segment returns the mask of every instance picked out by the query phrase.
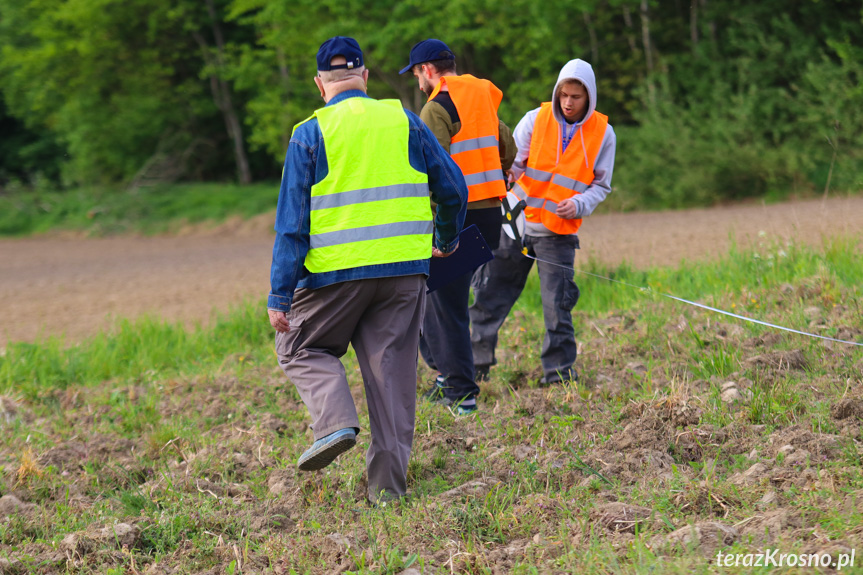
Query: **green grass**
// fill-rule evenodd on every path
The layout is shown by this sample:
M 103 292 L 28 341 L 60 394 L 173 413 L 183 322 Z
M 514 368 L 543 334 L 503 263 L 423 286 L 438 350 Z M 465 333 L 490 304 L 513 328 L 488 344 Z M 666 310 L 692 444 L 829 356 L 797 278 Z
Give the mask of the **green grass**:
M 661 540 L 672 531 L 703 521 L 738 527 L 742 538 L 723 551 L 750 552 L 765 547 L 742 536 L 747 523 L 778 509 L 758 503 L 772 491 L 790 517 L 780 539 L 765 545 L 793 553 L 827 548 L 834 543 L 861 549 L 860 509 L 847 499 L 863 492 L 861 420 L 833 418 L 830 408 L 843 398 L 863 398 L 863 349 L 787 334 L 763 344 L 759 338 L 774 330 L 726 318 L 648 292 L 588 276 L 577 277 L 583 296 L 575 313 L 581 380 L 545 389 L 536 386 L 543 327 L 535 274 L 501 333 L 499 360 L 483 388 L 478 415 L 461 419 L 437 405 L 420 403 L 408 480 L 411 499 L 374 509 L 363 502 L 368 419 L 361 408 L 359 445 L 321 473 L 296 474 L 295 461 L 311 440 L 306 410 L 276 364 L 271 331 L 262 302 L 245 302 L 206 327 L 191 329 L 150 319 L 120 322 L 110 331 L 71 346 L 57 339 L 9 345 L 0 360 L 0 395 L 19 401 L 22 416 L 0 424 L 0 489 L 37 506 L 38 512 L 0 521 L 0 557 L 20 561 L 24 573 L 135 573 L 159 562 L 179 572 L 258 573 L 398 573 L 411 566 L 425 573 L 473 572 L 684 573 L 745 572 L 713 566 L 700 549 L 665 549 Z M 721 261 L 639 272 L 590 264 L 589 271 L 802 330 L 863 339 L 860 306 L 863 257 L 851 240 L 834 242 L 820 252 L 795 246 L 762 247 L 760 252 L 733 250 Z M 85 534 L 122 521 L 140 530 L 134 546 L 124 551 L 106 539 L 70 559 L 50 555 L 69 533 Z M 614 534 L 593 516 L 608 501 L 648 507 L 651 515 L 628 532 Z M 798 350 L 807 361 L 803 368 L 775 369 L 753 362 L 753 357 Z M 720 399 L 721 384 L 733 380 L 752 395 L 743 404 L 727 404 Z M 770 472 L 746 485 L 730 481 L 758 461 Z M 485 484 L 476 493 L 452 497 L 440 494 L 471 482 Z M 362 384 L 354 356 L 345 357 L 349 380 L 355 388 Z M 779 452 L 786 443 L 810 453 Z M 30 449 L 39 463 L 26 469 Z M 423 366 L 419 376 L 429 380 L 433 374 Z
M 218 315 L 210 328 L 186 330 L 180 323 L 171 323 L 152 318 L 119 321 L 113 329 L 69 348 L 61 338 L 50 338 L 41 343 L 11 343 L 0 361 L 0 389 L 13 390 L 33 398 L 41 392 L 62 390 L 72 385 L 91 385 L 107 381 L 146 383 L 163 380 L 180 374 L 217 373 L 224 368 L 232 369 L 271 358 L 272 352 L 265 347 L 274 338 L 262 305 L 247 303 L 224 315 Z
M 80 231 L 93 235 L 103 235 L 126 232 L 157 233 L 175 229 L 187 223 L 220 222 L 232 216 L 246 218 L 274 210 L 278 199 L 279 186 L 277 182 L 240 186 L 232 184 L 203 183 L 154 186 L 131 191 L 102 187 L 77 188 L 65 191 L 56 191 L 49 189 L 20 189 L 0 196 L 0 236 L 18 236 L 64 230 Z

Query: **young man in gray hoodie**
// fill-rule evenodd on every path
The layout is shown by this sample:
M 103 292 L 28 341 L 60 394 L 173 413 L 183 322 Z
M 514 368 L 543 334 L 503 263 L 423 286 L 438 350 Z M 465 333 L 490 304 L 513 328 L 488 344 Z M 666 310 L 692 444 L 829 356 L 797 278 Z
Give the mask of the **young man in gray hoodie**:
M 589 63 L 575 58 L 562 68 L 552 93 L 552 100 L 527 113 L 516 127 L 514 134 L 518 152 L 509 176 L 514 183 L 513 192 L 526 202 L 524 237 L 515 242 L 502 232 L 499 249 L 494 250 L 495 259 L 483 266 L 474 277 L 474 304 L 470 307 L 471 337 L 477 380 L 487 376 L 490 367 L 496 363 L 494 351 L 498 340 L 498 331 L 524 287 L 535 258 L 539 272 L 544 319 L 546 331 L 541 354 L 544 384 L 577 379 L 575 364 L 577 352 L 571 313 L 579 298 L 579 290 L 574 280 L 574 251 L 579 248 L 578 230 L 582 222 L 610 192 L 616 144 L 615 134 L 606 116 L 596 111 L 597 92 L 594 72 Z

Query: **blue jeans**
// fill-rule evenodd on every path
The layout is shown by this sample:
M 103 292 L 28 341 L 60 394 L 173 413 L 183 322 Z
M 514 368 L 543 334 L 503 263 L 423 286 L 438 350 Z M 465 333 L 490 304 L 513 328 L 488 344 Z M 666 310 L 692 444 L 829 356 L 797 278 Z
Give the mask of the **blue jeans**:
M 429 367 L 440 372 L 445 378 L 443 393 L 449 400 L 457 401 L 473 398 L 481 391 L 475 381 L 474 360 L 471 348 L 470 319 L 468 310 L 472 273 L 467 273 L 450 283 L 427 295 L 422 337 L 418 349 Z M 501 213 L 499 208 L 466 210 L 465 227 L 475 224 L 492 250 L 497 249 L 501 231 Z
M 541 361 L 546 383 L 576 378 L 574 367 L 577 355 L 571 312 L 579 298 L 579 289 L 575 282 L 573 269 L 575 252 L 579 245 L 577 235 L 559 235 L 550 237 L 525 236 L 525 244 L 531 255 L 554 264 L 537 261 L 544 320 L 546 331 L 541 354 Z M 498 331 L 523 290 L 534 261 L 522 255 L 520 246 L 501 232 L 500 246 L 494 252 L 495 259 L 483 265 L 474 276 L 474 302 L 469 311 L 473 332 L 471 338 L 474 361 L 477 366 L 487 367 L 496 364 L 495 351 L 498 340 Z

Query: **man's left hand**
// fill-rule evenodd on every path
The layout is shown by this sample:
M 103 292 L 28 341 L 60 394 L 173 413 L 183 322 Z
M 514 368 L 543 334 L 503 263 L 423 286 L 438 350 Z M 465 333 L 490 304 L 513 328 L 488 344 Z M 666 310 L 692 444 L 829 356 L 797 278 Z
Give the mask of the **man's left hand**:
M 448 257 L 457 250 L 458 244 L 452 249 L 452 250 L 448 252 L 444 252 L 433 246 L 432 253 L 432 257 L 439 258 L 444 258 Z
M 272 326 L 278 333 L 287 333 L 290 329 L 290 325 L 285 312 L 269 309 L 268 310 L 269 319 Z
M 557 210 L 555 212 L 558 217 L 565 219 L 575 219 L 578 213 L 578 209 L 574 201 L 569 199 L 558 204 Z

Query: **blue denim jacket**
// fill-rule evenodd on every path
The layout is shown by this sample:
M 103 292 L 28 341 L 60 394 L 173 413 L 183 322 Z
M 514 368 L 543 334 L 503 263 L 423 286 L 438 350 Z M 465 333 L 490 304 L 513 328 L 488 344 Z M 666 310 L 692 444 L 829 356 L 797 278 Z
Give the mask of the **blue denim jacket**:
M 277 209 L 275 227 L 277 233 L 274 245 L 271 272 L 271 289 L 268 299 L 268 308 L 286 312 L 290 310 L 294 290 L 298 287 L 314 289 L 341 282 L 362 279 L 420 274 L 429 274 L 429 259 L 358 267 L 313 274 L 303 267 L 309 249 L 310 237 L 310 207 L 311 187 L 322 180 L 329 173 L 323 138 L 316 117 L 295 128 L 286 155 Z M 427 175 L 432 201 L 437 204 L 434 238 L 435 247 L 445 252 L 454 249 L 464 222 L 468 192 L 461 170 L 440 145 L 434 135 L 416 115 L 406 110 L 409 122 L 409 162 L 413 168 Z M 330 106 L 352 97 L 368 97 L 363 91 L 351 90 L 337 95 L 325 105 Z

